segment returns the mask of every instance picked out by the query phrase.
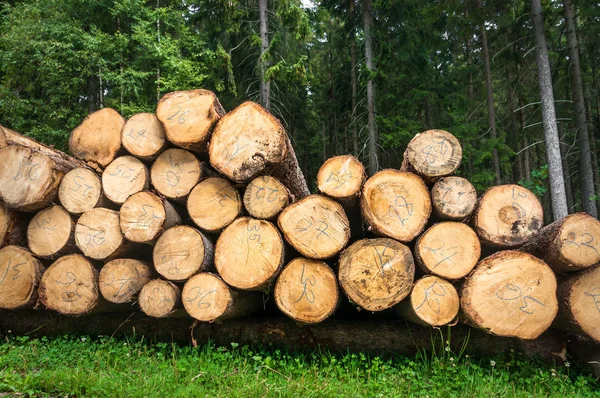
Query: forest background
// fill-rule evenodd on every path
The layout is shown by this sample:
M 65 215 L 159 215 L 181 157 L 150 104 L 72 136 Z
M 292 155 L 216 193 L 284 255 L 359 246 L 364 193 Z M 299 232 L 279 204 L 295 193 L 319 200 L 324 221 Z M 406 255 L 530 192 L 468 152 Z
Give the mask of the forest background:
M 460 174 L 472 181 L 480 193 L 498 183 L 519 183 L 534 191 L 543 201 L 547 223 L 553 219 L 546 142 L 549 123 L 542 123 L 542 97 L 554 94 L 547 104 L 554 105 L 561 155 L 550 158 L 561 164 L 569 213 L 585 210 L 596 217 L 600 191 L 598 160 L 600 137 L 600 6 L 593 0 L 541 1 L 542 22 L 536 32 L 534 5 L 540 1 L 456 0 L 427 1 L 367 0 L 38 0 L 28 1 L 8 0 L 0 9 L 0 123 L 66 151 L 69 133 L 88 113 L 104 107 L 113 107 L 127 117 L 140 112 L 154 112 L 159 97 L 171 91 L 198 88 L 213 89 L 227 111 L 247 100 L 259 101 L 282 121 L 294 144 L 301 167 L 313 188 L 319 166 L 327 157 L 350 153 L 359 157 L 372 173 L 378 169 L 399 167 L 406 144 L 416 133 L 433 128 L 449 130 L 461 140 L 464 153 Z M 537 33 L 545 34 L 549 55 L 551 90 L 539 91 Z

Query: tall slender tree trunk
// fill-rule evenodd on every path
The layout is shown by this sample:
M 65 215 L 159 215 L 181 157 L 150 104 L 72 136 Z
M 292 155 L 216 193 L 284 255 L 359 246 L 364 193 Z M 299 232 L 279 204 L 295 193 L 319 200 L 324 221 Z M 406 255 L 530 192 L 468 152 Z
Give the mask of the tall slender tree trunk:
M 269 47 L 268 20 L 268 0 L 259 0 L 260 26 L 261 45 L 260 64 L 260 101 L 262 106 L 268 110 L 270 110 L 270 81 L 266 80 L 265 76 L 269 65 L 267 58 L 267 54 Z
M 375 116 L 375 85 L 371 74 L 375 69 L 372 51 L 372 46 L 371 29 L 373 22 L 371 4 L 371 0 L 364 0 L 363 5 L 364 37 L 365 35 L 365 57 L 367 72 L 369 75 L 367 85 L 368 128 L 369 132 L 369 168 L 370 174 L 376 173 L 378 168 L 378 137 Z
M 467 34 L 465 46 L 466 57 L 466 61 L 468 70 L 467 93 L 467 97 L 469 104 L 469 109 L 473 102 L 474 98 L 473 80 L 472 63 L 473 63 L 472 58 L 472 35 L 469 29 L 467 29 Z M 465 12 L 465 20 L 468 21 L 469 19 L 469 14 L 468 9 Z
M 560 124 L 557 124 L 560 141 L 559 145 L 562 162 L 563 173 L 565 185 L 565 190 L 567 202 L 568 209 L 569 213 L 573 213 L 574 203 L 573 192 L 571 184 L 570 167 L 567 155 L 566 146 L 565 142 L 566 134 Z
M 598 217 L 598 212 L 595 200 L 593 198 L 595 194 L 591 152 L 589 134 L 587 124 L 586 112 L 583 88 L 580 65 L 578 43 L 574 17 L 574 10 L 571 0 L 563 0 L 563 5 L 566 24 L 566 28 L 567 44 L 569 52 L 569 58 L 571 69 L 572 87 L 579 141 L 580 153 L 580 170 L 582 193 L 583 210 L 594 217 Z
M 482 48 L 482 54 L 484 62 L 484 71 L 486 83 L 488 118 L 488 123 L 490 130 L 490 136 L 493 140 L 497 140 L 497 133 L 495 115 L 493 92 L 492 79 L 490 60 L 485 23 L 485 19 L 483 17 L 483 8 L 481 0 L 476 0 L 476 5 L 479 11 L 482 15 L 480 17 L 480 25 L 479 23 Z M 494 148 L 492 155 L 495 178 L 495 185 L 501 185 L 501 175 L 499 158 L 497 148 Z
M 161 91 L 160 89 L 161 83 L 161 74 L 160 59 L 157 68 L 156 90 L 156 96 L 157 104 L 160 99 L 160 95 Z M 160 49 L 161 41 L 160 18 L 161 17 L 157 17 L 156 27 L 157 29 L 157 44 Z M 160 7 L 160 0 L 157 0 L 156 5 L 157 11 Z
M 596 194 L 600 194 L 600 173 L 598 159 L 598 146 L 595 139 L 595 134 L 597 130 L 593 123 L 593 116 L 591 105 L 591 98 L 588 94 L 588 101 L 586 101 L 587 117 L 587 121 L 590 143 L 592 161 L 593 177 L 594 177 L 595 189 Z
M 353 149 L 353 154 L 357 157 L 359 153 L 358 130 L 358 125 L 356 120 L 357 104 L 357 85 L 356 68 L 357 64 L 356 43 L 354 20 L 354 14 L 355 0 L 350 0 L 349 15 L 351 29 L 350 33 L 351 53 L 351 92 L 352 100 L 351 125 Z
M 553 217 L 555 221 L 568 215 L 568 210 L 562 166 L 558 132 L 557 128 L 552 87 L 551 73 L 542 17 L 542 10 L 540 0 L 531 0 L 531 5 L 533 16 L 533 22 L 536 50 L 536 57 L 538 69 L 538 75 L 540 90 L 543 125 L 545 134 L 546 154 L 548 164 Z

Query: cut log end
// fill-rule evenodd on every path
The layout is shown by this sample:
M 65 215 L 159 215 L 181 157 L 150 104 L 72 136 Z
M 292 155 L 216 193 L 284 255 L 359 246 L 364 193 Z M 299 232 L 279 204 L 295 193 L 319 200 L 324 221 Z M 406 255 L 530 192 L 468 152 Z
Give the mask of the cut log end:
M 65 315 L 83 315 L 90 312 L 96 307 L 99 298 L 98 281 L 98 272 L 86 258 L 80 255 L 75 254 L 62 257 L 53 263 L 42 276 L 39 291 L 40 302 L 47 308 L 58 312 Z
M 298 258 L 291 261 L 283 270 L 277 280 L 274 292 L 276 305 L 283 313 L 300 323 L 307 324 L 312 324 L 321 322 L 332 316 L 336 309 L 339 301 L 339 292 L 335 273 L 324 262 L 308 259 Z
M 122 156 L 111 162 L 102 174 L 102 185 L 104 193 L 109 200 L 117 204 L 122 204 L 130 196 L 138 192 L 149 189 L 149 172 L 145 165 L 138 159 L 132 156 Z
M 146 284 L 139 293 L 138 300 L 140 308 L 146 315 L 156 318 L 162 318 L 168 316 L 177 309 L 181 301 L 181 291 L 177 286 L 170 282 L 158 279 L 155 279 Z
M 132 242 L 145 243 L 152 243 L 161 234 L 163 230 L 180 223 L 181 220 L 170 204 L 151 192 L 144 191 L 135 194 L 126 199 L 120 210 L 120 224 L 121 230 L 125 237 Z
M 99 275 L 99 286 L 101 294 L 107 301 L 119 304 L 132 302 L 141 290 L 152 278 L 153 272 L 149 263 L 144 262 L 132 259 L 116 259 L 105 264 L 102 268 Z
M 69 213 L 61 206 L 57 205 L 53 205 L 41 211 L 34 216 L 29 224 L 27 232 L 28 244 L 29 248 L 36 256 L 48 258 L 52 258 L 60 254 L 67 254 L 65 252 L 76 248 L 73 238 L 73 234 L 75 227 L 75 222 Z
M 434 276 L 426 276 L 416 281 L 406 305 L 410 306 L 408 309 L 410 314 L 406 318 L 417 323 L 438 327 L 448 324 L 457 318 L 460 306 L 458 293 L 452 284 L 441 278 Z M 399 305 L 404 305 L 404 302 Z
M 444 278 L 454 280 L 462 278 L 469 274 L 479 260 L 481 253 L 481 247 L 479 239 L 475 233 L 471 228 L 464 224 L 456 222 L 442 222 L 428 229 L 424 234 L 420 236 L 415 245 L 415 257 L 418 264 L 426 273 L 430 273 Z
M 225 113 L 215 94 L 208 90 L 196 89 L 198 90 L 179 91 L 168 93 L 160 99 L 156 111 L 156 115 L 164 127 L 167 139 L 175 145 L 194 151 L 206 151 L 209 138 L 214 125 Z
M 557 282 L 553 272 L 544 262 L 527 253 L 515 251 L 501 251 L 482 260 L 466 280 L 461 292 L 460 304 L 465 315 L 471 323 L 495 335 L 525 339 L 535 339 L 549 327 L 557 314 L 558 306 L 556 295 Z
M 201 273 L 190 278 L 183 287 L 182 294 L 182 301 L 185 309 L 189 315 L 198 320 L 208 322 L 219 320 L 227 311 L 229 307 L 233 305 L 233 297 L 229 287 L 216 275 L 209 273 Z
M 573 271 L 587 268 L 595 264 L 600 263 L 600 222 L 597 218 L 592 217 L 585 213 L 577 213 L 566 217 L 556 238 L 556 250 L 558 253 L 558 260 L 563 266 L 563 270 Z
M 350 155 L 343 155 L 330 158 L 321 166 L 317 175 L 317 186 L 320 193 L 341 201 L 348 201 L 356 199 L 359 196 L 366 177 L 364 166 L 358 159 Z
M 273 177 L 266 175 L 255 178 L 249 183 L 243 198 L 244 205 L 250 216 L 259 219 L 265 219 L 269 220 L 274 218 L 285 208 L 290 204 L 290 194 L 286 187 Z
M 284 248 L 283 241 L 276 227 L 270 222 L 263 220 L 257 220 L 247 217 L 243 217 L 236 220 L 226 228 L 217 240 L 215 252 L 215 267 L 225 282 L 236 288 L 244 290 L 266 290 L 274 279 L 283 264 L 284 254 Z
M 37 298 L 37 290 L 43 270 L 42 264 L 27 250 L 18 246 L 6 246 L 0 250 L 0 309 L 15 309 L 33 307 Z
M 240 213 L 242 209 L 242 201 L 237 190 L 230 182 L 225 179 L 216 177 L 212 177 L 204 180 L 197 184 L 191 192 L 188 199 L 187 204 L 188 213 L 195 224 L 201 229 L 210 233 L 216 233 L 220 231 L 232 222 Z
M 58 194 L 60 202 L 66 210 L 73 214 L 79 215 L 97 206 L 101 200 L 102 196 L 102 186 L 100 178 L 91 170 L 84 168 L 75 168 L 67 173 L 62 180 L 60 185 Z
M 413 171 L 429 181 L 454 173 L 460 165 L 462 158 L 462 149 L 457 138 L 447 131 L 441 130 L 429 130 L 415 136 L 410 142 L 407 147 L 403 164 L 403 171 Z
M 167 150 L 160 154 L 153 164 L 151 170 L 151 178 L 152 184 L 157 191 L 168 199 L 180 200 L 188 196 L 194 186 L 202 179 L 206 178 L 206 172 L 201 163 L 193 154 L 188 151 L 181 149 L 173 148 Z
M 600 341 L 600 265 L 591 269 L 584 271 L 562 281 L 558 290 L 560 298 L 560 309 L 564 319 L 569 324 L 560 326 L 566 326 L 567 330 L 583 333 L 599 343 Z
M 163 126 L 154 114 L 147 113 L 142 113 L 132 116 L 125 124 L 122 131 L 122 143 L 124 148 L 132 155 L 141 159 L 150 160 L 155 158 L 165 147 L 167 143 Z
M 120 228 L 119 219 L 119 212 L 103 208 L 96 208 L 85 212 L 78 220 L 75 230 L 75 240 L 77 245 L 84 255 L 93 259 L 101 260 L 106 259 L 115 255 L 124 243 L 124 239 Z
M 462 220 L 469 216 L 473 211 L 477 202 L 477 193 L 473 185 L 466 179 L 459 177 L 444 177 L 437 181 L 434 185 L 431 191 L 432 200 L 434 212 L 437 217 L 443 220 Z
M 386 236 L 404 242 L 409 242 L 422 232 L 429 219 L 431 212 L 431 202 L 428 189 L 420 177 L 412 173 L 388 169 L 377 173 L 367 180 L 364 186 L 360 202 L 362 214 L 365 221 L 379 235 Z
M 413 257 L 408 247 L 394 240 L 386 238 L 366 239 L 355 242 L 340 254 L 338 278 L 340 285 L 350 300 L 363 309 L 370 311 L 380 311 L 392 307 L 410 294 L 413 283 L 415 270 Z

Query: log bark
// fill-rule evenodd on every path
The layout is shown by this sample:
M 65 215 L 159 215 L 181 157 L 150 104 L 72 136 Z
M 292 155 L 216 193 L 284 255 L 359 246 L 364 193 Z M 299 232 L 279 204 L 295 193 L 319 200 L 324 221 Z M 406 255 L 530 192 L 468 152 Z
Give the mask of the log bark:
M 44 269 L 40 261 L 26 249 L 18 246 L 11 245 L 0 249 L 0 309 L 12 309 L 32 308 L 35 306 L 38 296 L 38 288 Z
M 102 169 L 110 164 L 121 150 L 122 143 L 121 138 L 121 133 L 125 123 L 124 119 L 116 110 L 109 108 L 104 108 L 88 115 L 84 120 L 71 134 L 69 140 L 69 149 L 76 157 L 85 161 L 91 166 L 97 169 Z
M 494 335 L 527 339 L 535 339 L 550 327 L 558 311 L 558 304 L 556 296 L 557 283 L 553 272 L 543 261 L 527 253 L 508 250 L 498 252 L 482 260 L 466 279 L 460 294 L 460 304 L 467 321 Z
M 350 205 L 355 204 L 359 197 L 364 183 L 366 179 L 366 173 L 363 165 L 356 157 L 349 155 L 343 155 L 330 158 L 321 166 L 317 175 L 317 187 L 319 192 L 336 200 L 345 205 Z
M 339 305 L 339 292 L 337 278 L 332 269 L 325 263 L 321 261 L 302 258 L 296 258 L 287 264 L 277 279 L 274 290 L 275 302 L 280 311 L 301 324 L 313 324 L 322 322 L 331 317 Z
M 292 146 L 283 127 L 278 120 L 265 109 L 257 104 L 249 101 L 242 104 L 219 120 L 214 129 L 209 149 L 210 162 L 216 170 L 230 179 L 238 183 L 247 183 L 259 175 L 268 174 L 277 178 L 289 189 L 296 199 L 301 199 L 310 194 L 302 172 L 299 166 Z
M 208 322 L 217 322 L 229 319 L 244 317 L 260 310 L 263 304 L 262 295 L 258 292 L 236 291 L 229 287 L 218 275 L 211 273 L 200 273 L 189 279 L 185 284 L 182 291 L 182 299 L 183 305 L 188 314 L 199 321 Z
M 25 215 L 21 213 L 8 209 L 4 203 L 0 200 L 0 248 L 10 245 L 27 246 L 27 226 L 29 221 Z
M 287 242 L 301 254 L 306 257 L 314 259 L 325 259 L 333 257 L 348 244 L 350 237 L 350 225 L 343 208 L 340 204 L 329 198 L 319 195 L 311 195 L 289 206 L 279 215 L 278 224 Z
M 134 194 L 125 200 L 119 212 L 120 226 L 122 232 L 127 240 L 134 242 L 150 244 L 154 244 L 157 238 L 163 231 L 181 223 L 181 217 L 173 206 L 167 200 L 147 191 L 144 191 Z
M 433 274 L 445 279 L 454 280 L 461 279 L 470 273 L 480 259 L 481 253 L 481 247 L 479 239 L 474 231 L 467 225 L 456 222 L 442 222 L 431 227 L 416 240 L 414 251 L 416 262 L 425 273 Z
M 223 178 L 215 177 L 211 177 L 202 181 L 194 187 L 189 196 L 187 203 L 187 207 L 189 215 L 193 222 L 201 229 L 209 233 L 217 233 L 221 231 L 235 220 L 242 211 L 242 200 L 238 191 L 230 182 Z
M 427 183 L 433 183 L 438 179 L 452 174 L 457 170 L 460 165 L 462 158 L 462 149 L 458 139 L 449 132 L 442 130 L 428 130 L 418 134 L 410 141 L 404 154 L 401 170 L 415 173 L 424 179 Z
M 401 302 L 394 308 L 397 313 L 405 319 L 415 323 L 427 326 L 439 327 L 451 323 L 458 315 L 460 305 L 458 293 L 451 283 L 443 279 L 436 276 L 426 276 L 415 282 L 410 296 Z
M 150 189 L 149 186 L 150 173 L 144 164 L 139 160 L 132 156 L 121 156 L 109 164 L 104 171 L 102 175 L 102 186 L 105 196 L 112 202 L 121 206 L 127 198 L 135 193 Z
M 378 235 L 392 238 L 402 242 L 410 242 L 422 232 L 429 219 L 431 212 L 431 202 L 428 189 L 422 179 L 415 174 L 388 169 L 379 172 L 368 179 L 364 186 L 360 200 L 361 211 L 364 221 L 369 226 L 369 230 Z
M 161 318 L 166 317 L 174 313 L 181 305 L 181 290 L 177 286 L 170 282 L 159 279 L 154 279 L 146 284 L 139 293 L 138 302 L 141 310 L 147 315 L 154 318 Z
M 126 122 L 122 130 L 122 144 L 125 150 L 135 157 L 148 161 L 152 161 L 166 148 L 167 144 L 164 127 L 154 114 L 146 113 L 141 113 L 133 116 Z
M 211 133 L 215 123 L 226 113 L 214 93 L 208 90 L 196 89 L 198 90 L 178 91 L 168 93 L 160 99 L 156 111 L 156 115 L 164 127 L 167 139 L 175 145 L 196 152 L 206 152 Z
M 171 228 L 165 231 L 158 239 L 153 251 L 153 256 L 154 266 L 161 276 L 169 280 L 181 282 L 186 280 L 196 273 L 211 271 L 214 267 L 214 245 L 203 233 L 189 226 L 180 225 Z
M 276 218 L 280 212 L 290 204 L 294 200 L 288 189 L 275 178 L 267 175 L 254 178 L 248 185 L 245 191 L 243 199 L 244 206 L 250 216 L 259 219 L 272 220 Z
M 543 228 L 519 249 L 535 255 L 544 260 L 557 274 L 582 270 L 600 262 L 600 221 L 584 213 L 577 213 L 568 216 Z
M 242 217 L 237 219 L 222 232 L 217 241 L 215 251 L 215 266 L 219 274 L 226 283 L 238 289 L 245 290 L 267 291 L 274 281 L 283 265 L 285 251 L 282 237 L 276 227 L 270 222 L 263 220 L 258 220 L 247 217 Z
M 398 303 L 410 294 L 412 288 L 415 272 L 414 259 L 408 247 L 394 240 L 387 238 L 378 238 L 376 239 L 365 239 L 355 242 L 340 254 L 338 277 L 341 288 L 352 302 L 358 306 L 368 311 L 380 311 L 390 308 Z
M 101 295 L 109 302 L 117 304 L 132 303 L 137 297 L 142 288 L 154 278 L 155 274 L 150 263 L 132 259 L 115 259 L 105 264 L 102 268 L 99 274 L 99 287 Z
M 471 218 L 471 225 L 483 243 L 494 247 L 507 248 L 513 248 L 522 245 L 539 231 L 543 225 L 543 208 L 536 196 L 530 191 L 518 185 L 503 185 L 490 188 L 481 196 Z
M 470 216 L 474 209 L 477 202 L 477 193 L 473 185 L 466 178 L 450 176 L 442 178 L 436 182 L 432 188 L 431 193 L 434 215 L 441 220 L 449 220 L 460 221 Z
M 79 252 L 75 240 L 75 231 L 76 221 L 68 211 L 59 205 L 52 205 L 36 214 L 32 219 L 28 226 L 27 233 L 28 246 L 32 253 L 39 257 L 50 259 L 55 259 L 65 255 Z
M 98 175 L 89 169 L 85 168 L 77 168 L 68 172 L 63 178 L 59 187 L 58 197 L 60 202 L 66 210 L 75 215 L 79 215 L 96 207 L 106 207 L 110 204 L 103 195 L 101 178 Z

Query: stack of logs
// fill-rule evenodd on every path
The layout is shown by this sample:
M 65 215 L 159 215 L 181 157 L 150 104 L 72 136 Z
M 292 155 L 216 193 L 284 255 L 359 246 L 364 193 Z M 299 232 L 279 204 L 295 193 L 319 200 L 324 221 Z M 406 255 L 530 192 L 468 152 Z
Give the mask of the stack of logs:
M 137 114 L 127 120 L 110 108 L 91 113 L 70 135 L 71 157 L 3 127 L 0 132 L 0 308 L 14 310 L 34 307 L 77 316 L 100 311 L 131 310 L 133 304 L 150 317 L 188 316 L 202 322 L 215 322 L 264 311 L 267 296 L 272 296 L 279 310 L 302 325 L 317 323 L 332 317 L 341 303 L 369 312 L 385 311 L 390 316 L 437 327 L 462 321 L 495 335 L 534 340 L 552 325 L 600 341 L 600 266 L 600 221 L 580 212 L 543 227 L 543 208 L 533 193 L 518 185 L 495 186 L 479 197 L 470 181 L 455 175 L 463 155 L 459 140 L 444 130 L 429 130 L 415 136 L 408 146 L 399 170 L 387 169 L 367 178 L 363 165 L 353 156 L 336 156 L 323 163 L 317 178 L 318 194 L 310 194 L 289 138 L 278 120 L 256 103 L 246 102 L 227 114 L 213 93 L 204 89 L 170 93 L 160 100 L 155 114 Z

